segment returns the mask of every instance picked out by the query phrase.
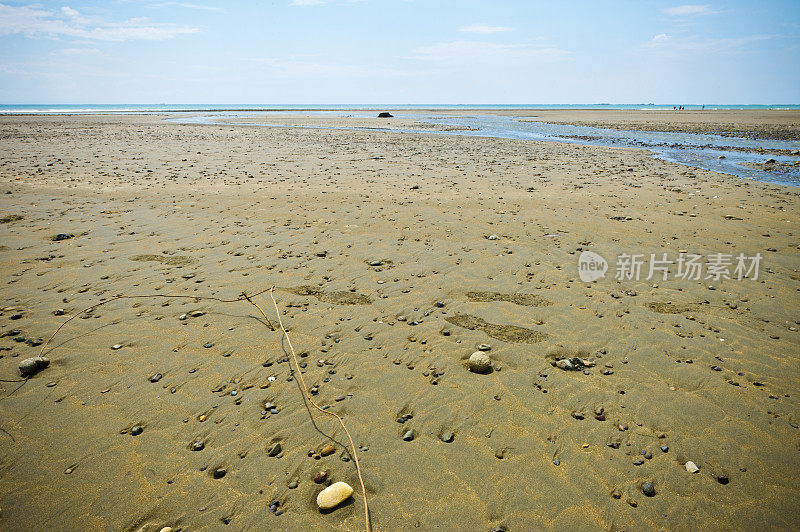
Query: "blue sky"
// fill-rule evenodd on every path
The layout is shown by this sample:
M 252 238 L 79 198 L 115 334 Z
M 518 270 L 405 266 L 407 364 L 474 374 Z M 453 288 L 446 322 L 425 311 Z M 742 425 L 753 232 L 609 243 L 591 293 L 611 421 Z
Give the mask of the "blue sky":
M 693 4 L 648 1 L 420 0 L 273 0 L 247 2 L 135 0 L 40 2 L 0 0 L 0 103 L 221 103 L 329 104 L 356 103 L 800 103 L 800 0 L 745 1 Z

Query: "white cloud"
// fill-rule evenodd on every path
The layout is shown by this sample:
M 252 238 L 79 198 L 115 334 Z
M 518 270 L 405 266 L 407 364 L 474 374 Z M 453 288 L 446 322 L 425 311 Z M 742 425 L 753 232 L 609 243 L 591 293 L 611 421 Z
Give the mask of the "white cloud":
M 183 34 L 197 33 L 198 29 L 175 24 L 152 22 L 144 18 L 135 18 L 119 23 L 106 23 L 90 24 L 88 20 L 82 17 L 78 11 L 65 6 L 57 13 L 45 10 L 31 5 L 18 7 L 0 4 L 0 35 L 21 34 L 30 37 L 70 37 L 82 39 L 118 42 L 136 40 L 164 40 Z
M 666 42 L 670 39 L 669 35 L 668 35 L 664 33 L 660 33 L 662 34 L 655 35 L 651 41 L 651 45 L 655 45 Z
M 291 0 L 290 5 L 297 6 L 311 6 L 322 5 L 330 3 L 330 0 Z M 354 3 L 364 1 L 362 0 L 346 0 L 347 3 Z
M 673 17 L 681 17 L 702 15 L 706 15 L 715 13 L 711 5 L 706 4 L 700 5 L 693 4 L 695 5 L 683 5 L 662 9 L 662 12 Z
M 520 63 L 535 61 L 549 61 L 561 59 L 567 56 L 568 52 L 552 47 L 545 46 L 537 47 L 525 44 L 502 44 L 477 41 L 455 41 L 439 43 L 415 49 L 414 53 L 419 57 L 429 60 L 456 63 Z
M 492 26 L 487 24 L 481 23 L 477 23 L 462 27 L 460 30 L 462 32 L 473 33 L 488 34 L 502 32 L 512 31 L 514 28 L 499 26 Z
M 224 8 L 216 6 L 198 4 L 181 2 L 173 1 L 169 1 L 150 5 L 149 7 L 153 7 L 157 8 L 164 7 L 178 7 L 183 8 L 203 11 L 220 12 L 225 12 Z
M 66 48 L 60 51 L 65 55 L 78 56 L 103 56 L 102 52 L 98 48 L 82 47 L 75 47 L 73 48 Z
M 681 38 L 670 36 L 666 34 L 658 34 L 644 46 L 670 53 L 687 54 L 715 54 L 742 49 L 754 43 L 772 39 L 774 35 L 754 35 L 737 37 L 717 38 L 701 38 L 694 36 L 689 36 Z

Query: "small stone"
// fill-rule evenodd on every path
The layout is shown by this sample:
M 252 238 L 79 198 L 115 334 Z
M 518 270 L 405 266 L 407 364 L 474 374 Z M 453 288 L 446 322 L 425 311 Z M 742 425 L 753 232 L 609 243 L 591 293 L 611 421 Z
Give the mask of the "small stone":
M 226 474 L 227 470 L 221 467 L 214 470 L 212 475 L 214 479 L 219 479 L 223 478 Z
M 352 487 L 346 483 L 341 481 L 335 483 L 321 491 L 317 497 L 317 505 L 322 510 L 328 510 L 334 508 L 346 500 L 352 495 L 354 491 Z
M 717 482 L 724 485 L 729 483 L 729 478 L 727 474 L 723 473 L 716 475 Z
M 289 482 L 287 487 L 290 489 L 295 489 L 298 487 L 298 483 L 297 480 L 293 480 Z
M 57 242 L 74 238 L 75 235 L 70 233 L 59 233 L 52 238 L 52 240 Z
M 669 448 L 668 445 L 663 445 L 659 448 L 665 453 L 668 452 Z
M 328 475 L 327 471 L 319 471 L 314 475 L 313 480 L 316 483 L 322 483 L 326 480 Z
M 452 443 L 454 440 L 454 434 L 450 432 L 445 432 L 447 433 L 443 433 L 440 437 L 443 442 L 448 443 Z
M 282 447 L 279 441 L 269 448 L 268 453 L 269 457 L 274 457 L 280 454 L 282 450 Z
M 149 380 L 151 383 L 155 383 L 162 379 L 163 375 L 160 373 L 156 373 L 149 378 Z
M 113 350 L 117 350 L 121 349 L 122 345 L 120 344 L 114 344 L 116 345 L 112 345 L 111 348 Z
M 470 371 L 475 373 L 484 374 L 489 372 L 491 368 L 491 360 L 483 351 L 475 351 L 469 358 L 468 363 Z
M 25 377 L 29 377 L 49 366 L 50 360 L 45 357 L 32 357 L 21 361 L 18 366 L 21 376 Z
M 143 427 L 142 427 L 138 425 L 133 427 L 132 428 L 130 432 L 132 436 L 136 436 L 140 435 L 143 431 Z
M 652 483 L 650 482 L 645 482 L 642 487 L 642 491 L 645 496 L 651 497 L 655 496 L 656 492 L 654 487 Z
M 409 430 L 403 434 L 402 439 L 405 441 L 413 441 L 415 437 L 415 431 L 413 430 Z
M 196 440 L 198 441 L 193 442 L 191 446 L 191 450 L 194 451 L 200 451 L 204 449 L 204 442 L 201 440 Z
M 487 351 L 491 350 L 491 346 L 487 344 L 481 344 L 478 346 L 478 350 L 481 351 Z
M 685 466 L 686 470 L 691 473 L 696 473 L 699 471 L 699 467 L 693 462 L 688 460 L 685 464 Z
M 173 532 L 173 528 L 168 526 L 166 526 L 161 529 L 160 528 L 160 532 Z
M 319 453 L 322 456 L 328 456 L 334 453 L 336 449 L 334 445 L 330 444 L 322 448 Z

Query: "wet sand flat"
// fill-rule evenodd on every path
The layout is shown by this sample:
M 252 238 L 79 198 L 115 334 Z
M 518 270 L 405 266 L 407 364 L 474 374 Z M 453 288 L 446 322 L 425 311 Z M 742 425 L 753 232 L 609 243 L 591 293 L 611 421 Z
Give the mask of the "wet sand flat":
M 675 529 L 795 529 L 799 526 L 800 390 L 798 189 L 754 182 L 652 159 L 646 151 L 449 135 L 171 123 L 158 116 L 0 117 L 0 262 L 4 276 L 0 301 L 0 379 L 19 379 L 18 362 L 36 355 L 57 326 L 86 307 L 121 294 L 201 295 L 230 299 L 275 285 L 278 305 L 317 401 L 343 416 L 357 446 L 375 530 Z M 45 350 L 51 365 L 24 383 L 0 381 L 0 529 L 183 530 L 363 530 L 363 512 L 356 473 L 336 421 L 315 414 L 312 424 L 291 365 L 287 344 L 248 303 L 155 298 L 115 301 L 71 321 Z M 707 257 L 715 253 L 763 255 L 757 280 L 615 279 L 613 267 L 596 282 L 580 281 L 577 258 L 590 250 L 612 262 L 620 253 L 677 256 L 681 250 Z M 324 486 L 312 479 L 320 471 L 357 489 L 352 500 L 323 514 L 314 501 Z M 481 346 L 494 365 L 487 375 L 469 372 L 466 359 Z M 563 357 L 593 362 L 573 372 L 554 365 Z M 256 300 L 274 322 L 274 308 L 263 295 Z M 794 118 L 760 126 L 791 130 Z M 644 483 L 652 483 L 656 496 L 643 494 Z M 333 442 L 335 453 L 319 456 Z

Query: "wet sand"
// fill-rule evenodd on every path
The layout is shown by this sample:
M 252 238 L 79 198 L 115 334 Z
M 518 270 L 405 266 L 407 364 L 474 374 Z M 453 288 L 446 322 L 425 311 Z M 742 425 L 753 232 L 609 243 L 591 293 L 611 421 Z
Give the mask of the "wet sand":
M 39 354 L 38 341 L 79 310 L 119 294 L 208 295 L 227 299 L 275 285 L 280 310 L 318 401 L 343 416 L 359 450 L 375 530 L 607 529 L 666 528 L 797 529 L 800 493 L 798 290 L 800 285 L 799 189 L 744 180 L 653 159 L 644 151 L 473 137 L 388 132 L 174 124 L 156 116 L 0 117 L 0 259 L 5 280 L 0 301 L 0 379 L 17 379 L 19 360 Z M 115 301 L 69 323 L 46 350 L 52 364 L 25 383 L 0 382 L 0 529 L 121 530 L 200 529 L 361 530 L 364 520 L 356 473 L 344 447 L 318 460 L 308 455 L 346 437 L 331 418 L 310 419 L 279 332 L 269 330 L 249 304 L 157 298 Z M 585 249 L 611 260 L 621 253 L 763 254 L 758 280 L 615 280 L 613 271 L 594 283 L 580 281 L 576 261 Z M 354 499 L 327 514 L 317 510 L 315 472 L 357 488 Z M 470 373 L 465 362 L 480 344 L 489 344 L 493 373 Z M 597 362 L 585 371 L 565 371 L 550 364 L 558 356 L 576 356 Z M 257 299 L 272 320 L 275 311 L 264 297 Z M 656 496 L 643 495 L 643 483 L 652 482 Z M 283 451 L 275 458 L 267 451 L 278 441 Z M 689 459 L 701 468 L 693 475 L 684 468 Z
M 557 124 L 573 124 L 594 127 L 628 130 L 699 133 L 759 139 L 800 140 L 800 110 L 710 110 L 655 110 L 651 111 L 607 110 L 570 110 L 516 111 L 509 115 L 524 117 L 535 115 L 534 119 Z

